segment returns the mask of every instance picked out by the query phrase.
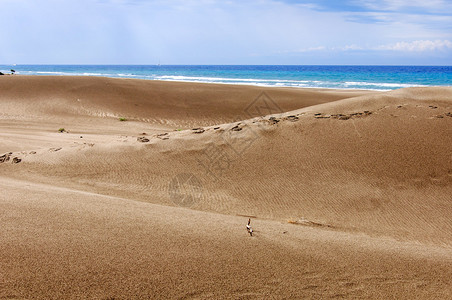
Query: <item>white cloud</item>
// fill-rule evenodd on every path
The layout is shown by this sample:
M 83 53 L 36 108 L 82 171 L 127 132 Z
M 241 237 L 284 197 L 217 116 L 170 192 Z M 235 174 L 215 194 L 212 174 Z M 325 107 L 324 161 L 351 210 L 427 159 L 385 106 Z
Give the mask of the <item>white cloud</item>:
M 331 51 L 335 52 L 368 51 L 388 51 L 411 52 L 441 51 L 448 50 L 452 50 L 452 42 L 448 40 L 419 40 L 411 42 L 399 42 L 391 44 L 387 44 L 378 46 L 362 46 L 354 44 L 343 46 L 328 47 L 324 46 L 304 48 L 296 50 L 288 51 L 280 51 L 281 54 L 286 53 L 303 53 L 310 52 Z
M 452 9 L 451 1 L 439 0 L 382 0 L 354 0 L 353 3 L 367 8 L 373 10 L 397 11 L 401 9 L 405 9 L 409 8 L 414 9 L 421 9 L 427 12 L 443 12 Z
M 435 51 L 440 50 L 445 50 L 452 49 L 452 42 L 448 40 L 434 40 L 436 41 L 428 40 L 419 40 L 411 42 L 398 42 L 394 44 L 381 45 L 374 50 L 383 50 L 413 52 Z
M 338 49 L 336 50 L 348 51 L 361 50 L 365 50 L 365 48 L 361 46 L 355 44 L 349 45 L 348 45 L 341 47 L 334 48 L 334 50 Z

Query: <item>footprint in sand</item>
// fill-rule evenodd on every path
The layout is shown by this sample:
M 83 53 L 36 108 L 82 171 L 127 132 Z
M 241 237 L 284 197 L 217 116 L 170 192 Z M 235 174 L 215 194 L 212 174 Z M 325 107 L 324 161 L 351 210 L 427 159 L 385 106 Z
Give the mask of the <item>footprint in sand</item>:
M 137 141 L 142 143 L 146 143 L 150 141 L 148 138 L 144 137 L 137 137 Z
M 270 123 L 274 125 L 275 124 L 277 124 L 280 120 L 275 117 L 270 117 L 269 120 Z
M 318 119 L 325 118 L 330 118 L 330 116 L 323 115 L 323 113 L 316 113 L 315 112 L 314 117 Z
M 232 131 L 241 131 L 242 129 L 243 128 L 239 127 L 239 125 L 237 125 L 231 128 Z
M 0 163 L 2 163 L 6 162 L 10 160 L 10 156 L 12 155 L 12 152 L 10 152 L 5 154 L 1 156 L 0 157 Z
M 296 116 L 293 115 L 286 117 L 286 119 L 292 122 L 295 122 L 299 120 L 300 119 Z
M 169 133 L 161 133 L 163 134 L 159 134 L 158 133 L 157 138 L 163 139 L 161 140 L 165 140 L 169 139 L 168 134 Z
M 206 131 L 205 130 L 204 128 L 194 128 L 193 127 L 192 132 L 196 134 L 200 134 Z

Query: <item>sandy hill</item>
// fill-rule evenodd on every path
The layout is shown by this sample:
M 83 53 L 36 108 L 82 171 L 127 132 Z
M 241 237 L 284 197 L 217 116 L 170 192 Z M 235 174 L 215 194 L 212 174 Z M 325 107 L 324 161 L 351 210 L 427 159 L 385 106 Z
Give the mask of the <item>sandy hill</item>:
M 0 80 L 0 87 L 9 90 L 2 96 L 4 140 L 2 146 L 6 155 L 0 169 L 5 195 L 2 202 L 6 242 L 1 262 L 16 279 L 17 293 L 8 285 L 11 295 L 83 295 L 91 297 L 156 297 L 160 296 L 198 298 L 221 297 L 241 298 L 292 297 L 414 297 L 447 297 L 452 292 L 450 283 L 452 251 L 452 88 L 414 88 L 382 93 L 360 91 L 344 92 L 153 82 L 98 78 L 17 77 L 17 85 L 11 84 L 16 78 L 9 77 L 10 83 Z M 37 123 L 46 125 L 47 115 L 65 119 L 69 133 L 49 132 L 52 122 L 41 132 L 36 124 L 27 129 L 23 122 L 36 114 L 44 117 Z M 241 234 L 248 216 L 252 217 L 256 231 L 254 238 Z M 26 285 L 36 270 L 34 264 L 48 271 L 50 278 L 40 277 Z M 80 110 L 74 99 L 90 99 L 90 109 Z M 72 266 L 71 278 L 62 279 L 63 261 Z M 91 124 L 99 123 L 105 134 L 96 127 L 78 127 L 78 122 L 87 120 Z M 50 100 L 35 110 L 34 102 L 45 98 L 46 90 Z M 21 263 L 27 250 L 33 251 L 26 268 Z M 38 251 L 42 250 L 55 262 L 44 262 Z M 50 281 L 58 279 L 67 285 L 66 291 Z M 134 121 L 118 122 L 117 116 L 124 116 Z M 21 112 L 25 118 L 14 120 L 13 116 Z M 67 103 L 57 110 L 59 100 Z M 13 251 L 19 242 L 21 251 Z M 272 115 L 258 114 L 268 110 Z M 193 127 L 178 131 L 184 125 Z
M 254 86 L 225 85 L 217 84 L 204 84 L 95 77 L 49 76 L 3 76 L 0 81 L 0 100 L 2 104 L 1 114 L 4 118 L 8 117 L 16 119 L 55 121 L 67 120 L 88 122 L 91 116 L 99 123 L 99 117 L 116 120 L 121 117 L 134 121 L 179 127 L 203 126 L 231 122 L 239 118 L 244 118 L 250 114 L 254 117 L 259 114 L 254 111 L 245 111 L 248 105 L 266 89 Z M 275 88 L 268 91 L 268 96 L 275 100 L 278 110 L 286 111 L 369 93 L 365 91 L 353 91 L 333 92 L 329 90 Z

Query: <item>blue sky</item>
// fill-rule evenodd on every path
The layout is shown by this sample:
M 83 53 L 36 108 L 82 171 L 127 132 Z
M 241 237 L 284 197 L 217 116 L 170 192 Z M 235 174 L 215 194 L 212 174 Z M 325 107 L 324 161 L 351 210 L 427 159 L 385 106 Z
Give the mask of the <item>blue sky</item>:
M 164 64 L 340 64 L 439 65 L 452 65 L 452 0 L 444 0 L 240 0 L 78 0 L 0 0 L 1 23 L 0 30 L 0 64 L 154 64 L 160 62 Z

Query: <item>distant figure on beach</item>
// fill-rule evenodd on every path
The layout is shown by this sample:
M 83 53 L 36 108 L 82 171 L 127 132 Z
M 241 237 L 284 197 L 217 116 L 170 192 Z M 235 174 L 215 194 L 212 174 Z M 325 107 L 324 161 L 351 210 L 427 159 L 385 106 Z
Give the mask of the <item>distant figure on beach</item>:
M 253 230 L 250 225 L 250 217 L 248 220 L 248 223 L 246 227 L 248 232 L 250 235 L 251 237 L 253 233 Z

